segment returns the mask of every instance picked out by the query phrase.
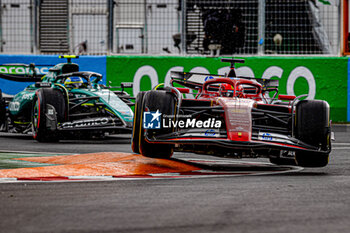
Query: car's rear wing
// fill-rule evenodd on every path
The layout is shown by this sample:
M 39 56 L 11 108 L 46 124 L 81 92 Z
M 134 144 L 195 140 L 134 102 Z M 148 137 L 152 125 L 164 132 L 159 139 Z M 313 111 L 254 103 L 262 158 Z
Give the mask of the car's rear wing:
M 183 86 L 193 89 L 200 89 L 207 80 L 218 78 L 230 78 L 223 75 L 216 75 L 210 74 L 196 73 L 184 72 L 172 71 L 171 74 L 171 82 L 173 83 L 177 83 Z M 278 88 L 279 82 L 279 80 L 263 79 L 250 77 L 238 76 L 237 77 L 233 79 L 245 79 L 254 80 L 261 84 L 263 88 L 264 91 L 272 90 L 273 89 Z
M 215 75 L 198 73 L 194 73 L 182 72 L 172 71 L 171 74 L 171 81 L 192 89 L 197 89 L 201 88 L 205 81 L 216 78 L 223 78 L 226 76 L 220 75 Z
M 33 64 L 3 64 L 1 65 L 0 66 L 0 78 L 12 81 L 21 82 L 40 82 L 42 77 L 45 75 L 43 74 L 39 74 L 37 70 L 39 69 Z

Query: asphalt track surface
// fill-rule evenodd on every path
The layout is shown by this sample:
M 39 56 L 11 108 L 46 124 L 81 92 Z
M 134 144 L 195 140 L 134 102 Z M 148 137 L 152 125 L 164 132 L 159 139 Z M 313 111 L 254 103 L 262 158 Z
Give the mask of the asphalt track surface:
M 330 163 L 326 168 L 306 169 L 295 172 L 269 175 L 204 178 L 198 179 L 139 179 L 96 182 L 44 182 L 0 183 L 0 232 L 260 232 L 350 232 L 350 127 L 344 126 L 334 128 L 336 139 L 333 145 Z M 98 140 L 81 141 L 77 140 L 69 140 L 58 143 L 37 143 L 27 136 L 0 134 L 0 151 L 21 151 L 75 154 L 101 152 L 131 152 L 128 135 Z M 180 159 L 188 157 L 201 159 L 214 157 L 196 155 L 176 154 L 175 157 Z M 265 158 L 250 161 L 262 161 L 267 162 Z

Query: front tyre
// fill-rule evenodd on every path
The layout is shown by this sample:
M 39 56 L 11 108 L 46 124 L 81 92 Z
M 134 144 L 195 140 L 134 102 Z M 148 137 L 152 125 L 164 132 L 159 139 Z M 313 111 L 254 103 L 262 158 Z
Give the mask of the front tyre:
M 132 140 L 131 139 L 132 145 L 131 143 L 132 151 L 135 153 L 139 154 L 140 152 L 139 144 L 140 145 L 141 130 L 142 120 L 141 122 L 142 116 L 142 107 L 144 96 L 146 92 L 139 92 L 136 98 L 135 102 L 135 106 L 133 123 Z
M 57 123 L 63 121 L 65 116 L 65 100 L 62 93 L 58 90 L 50 88 L 43 88 L 37 90 L 35 95 L 33 107 L 32 112 L 32 126 L 33 138 L 40 142 L 54 142 L 59 140 L 59 135 L 57 129 Z
M 143 102 L 140 122 L 141 126 L 140 127 L 141 131 L 140 138 L 140 150 L 141 154 L 147 157 L 156 158 L 170 158 L 173 153 L 173 145 L 165 144 L 151 143 L 146 140 L 146 136 L 150 138 L 169 133 L 170 133 L 174 130 L 172 128 L 162 129 L 144 129 L 143 122 L 144 112 L 154 112 L 158 111 L 164 115 L 176 115 L 175 108 L 176 110 L 176 99 L 173 93 L 167 91 L 161 90 L 157 91 L 153 90 L 147 92 L 144 97 Z
M 296 138 L 310 145 L 314 146 L 318 148 L 320 152 L 316 152 L 296 151 L 295 159 L 298 166 L 307 167 L 323 167 L 327 165 L 329 160 L 329 153 L 331 149 L 330 129 L 329 110 L 329 106 L 327 102 L 320 100 L 303 100 L 298 103 L 296 107 L 295 130 Z

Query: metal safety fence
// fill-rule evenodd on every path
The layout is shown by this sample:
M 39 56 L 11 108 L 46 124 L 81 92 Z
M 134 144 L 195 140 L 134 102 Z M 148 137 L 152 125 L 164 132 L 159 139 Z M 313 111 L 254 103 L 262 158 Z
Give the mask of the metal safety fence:
M 184 0 L 0 0 L 0 52 L 8 54 L 18 53 L 25 54 L 55 54 L 68 53 L 98 55 L 103 54 L 177 54 L 208 55 L 261 55 L 272 54 L 295 55 L 318 55 L 322 54 L 335 55 L 340 54 L 341 34 L 341 0 Z

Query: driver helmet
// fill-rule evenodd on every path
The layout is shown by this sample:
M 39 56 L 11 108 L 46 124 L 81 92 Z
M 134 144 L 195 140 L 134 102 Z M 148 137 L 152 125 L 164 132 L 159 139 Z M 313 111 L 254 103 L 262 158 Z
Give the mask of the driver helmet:
M 242 85 L 237 85 L 236 88 L 236 96 L 239 97 L 243 97 L 244 95 L 244 90 Z
M 79 77 L 70 77 L 66 79 L 64 83 L 65 87 L 73 89 L 76 89 L 82 86 L 83 84 L 83 79 Z
M 234 93 L 234 90 L 232 85 L 225 83 L 223 84 L 220 85 L 219 93 L 220 91 L 220 96 L 225 97 L 233 97 Z

